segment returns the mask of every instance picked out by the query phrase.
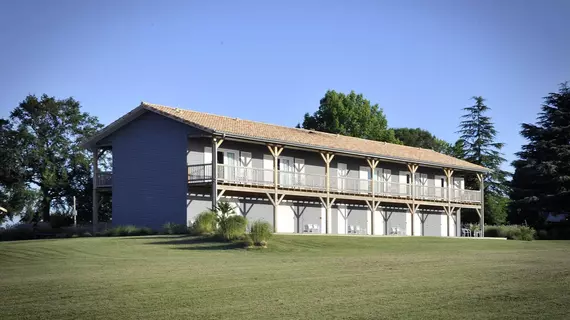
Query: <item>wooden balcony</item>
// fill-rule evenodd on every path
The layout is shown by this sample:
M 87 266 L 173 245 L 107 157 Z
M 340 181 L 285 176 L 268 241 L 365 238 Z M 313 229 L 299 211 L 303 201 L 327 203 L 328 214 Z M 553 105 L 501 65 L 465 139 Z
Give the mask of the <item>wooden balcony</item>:
M 330 177 L 330 187 L 329 192 L 333 194 L 349 194 L 363 196 L 371 196 L 373 189 L 375 197 L 411 199 L 412 195 L 412 184 L 387 181 L 377 181 L 347 177 Z M 218 185 L 225 185 L 249 187 L 274 188 L 274 174 L 272 169 L 250 168 L 217 164 L 217 179 Z M 450 189 L 441 187 L 415 185 L 415 199 L 424 201 L 468 203 L 476 204 L 481 202 L 481 192 L 477 190 L 458 189 L 454 188 Z M 326 175 L 278 171 L 278 189 L 326 193 Z M 188 165 L 188 184 L 208 183 L 212 181 L 212 165 L 208 164 Z
M 112 186 L 112 172 L 108 171 L 109 172 L 101 172 L 97 173 L 95 183 L 96 181 L 96 187 L 99 188 L 111 188 Z

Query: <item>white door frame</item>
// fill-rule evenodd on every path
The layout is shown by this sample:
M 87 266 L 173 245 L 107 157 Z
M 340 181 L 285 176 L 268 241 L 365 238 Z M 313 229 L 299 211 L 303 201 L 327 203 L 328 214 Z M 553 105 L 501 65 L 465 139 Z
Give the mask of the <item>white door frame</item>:
M 337 165 L 337 188 L 339 192 L 343 192 L 345 190 L 346 186 L 346 177 L 348 174 L 348 167 L 346 163 L 342 163 L 338 162 Z
M 235 181 L 237 178 L 238 169 L 240 166 L 240 154 L 239 150 L 222 148 L 218 148 L 218 152 L 222 152 L 224 156 L 223 159 L 224 168 L 223 173 L 223 179 L 229 181 Z M 233 168 L 229 167 L 228 158 L 228 153 L 233 153 L 234 155 L 235 166 Z
M 293 157 L 285 156 L 279 156 L 280 167 L 279 170 L 279 179 L 280 177 L 279 185 L 287 187 L 293 187 L 294 185 L 295 166 L 294 159 Z M 282 170 L 283 160 L 287 160 L 289 163 L 289 171 L 286 171 Z
M 360 166 L 359 169 L 359 191 L 362 193 L 369 193 L 370 191 L 370 178 L 371 174 L 369 166 Z M 365 173 L 367 178 L 363 178 L 363 173 Z

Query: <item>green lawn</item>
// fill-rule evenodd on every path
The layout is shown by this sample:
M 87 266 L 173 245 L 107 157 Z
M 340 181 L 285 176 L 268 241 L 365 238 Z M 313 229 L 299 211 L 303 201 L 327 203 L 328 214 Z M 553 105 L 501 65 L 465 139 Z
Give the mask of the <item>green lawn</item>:
M 418 319 L 568 319 L 570 298 L 570 242 L 537 241 L 531 242 L 454 239 L 422 237 L 383 238 L 316 236 L 282 236 L 272 238 L 268 249 L 248 251 L 214 243 L 198 243 L 192 237 L 87 238 L 9 242 L 0 242 L 0 319 L 231 319 L 324 319 L 339 318 L 362 319 L 385 318 Z

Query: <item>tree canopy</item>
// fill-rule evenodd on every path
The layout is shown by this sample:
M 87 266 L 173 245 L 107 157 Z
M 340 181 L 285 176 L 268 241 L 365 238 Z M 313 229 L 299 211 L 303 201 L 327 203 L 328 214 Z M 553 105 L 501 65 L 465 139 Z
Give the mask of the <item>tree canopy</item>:
M 420 128 L 394 128 L 395 137 L 399 140 L 405 145 L 409 146 L 422 148 L 429 149 L 442 153 L 447 154 L 451 154 L 453 146 L 447 142 L 443 140 L 436 137 L 428 131 Z
M 570 89 L 566 83 L 560 85 L 559 91 L 548 95 L 545 99 L 535 124 L 526 123 L 522 125 L 521 135 L 528 140 L 528 144 L 522 146 L 522 151 L 517 153 L 518 159 L 513 162 L 515 172 L 513 176 L 511 197 L 513 202 L 510 218 L 511 222 L 521 223 L 526 222 L 532 224 L 540 223 L 542 214 L 552 213 L 557 214 L 570 212 Z
M 83 188 L 90 175 L 90 162 L 87 152 L 80 147 L 78 141 L 84 137 L 94 134 L 102 126 L 96 118 L 82 111 L 79 102 L 71 98 L 60 100 L 44 95 L 39 98 L 33 95 L 29 95 L 12 111 L 8 120 L 3 119 L 1 123 L 2 127 L 0 138 L 2 165 L 3 170 L 0 175 L 0 183 L 3 189 L 2 196 L 8 199 L 1 199 L 14 207 L 12 209 L 23 210 L 24 206 L 13 198 L 20 199 L 25 198 L 27 190 L 33 189 L 38 191 L 40 195 L 40 202 L 39 207 L 43 221 L 48 221 L 52 206 L 63 206 L 68 203 L 71 190 L 78 190 Z
M 491 119 L 487 114 L 490 109 L 485 103 L 485 99 L 480 96 L 472 97 L 474 101 L 474 105 L 464 108 L 465 113 L 462 117 L 459 127 L 460 138 L 463 144 L 463 159 L 475 164 L 483 166 L 494 171 L 485 175 L 484 179 L 485 185 L 485 220 L 489 223 L 504 223 L 507 209 L 506 199 L 501 199 L 506 196 L 508 192 L 508 186 L 507 181 L 508 173 L 501 169 L 501 165 L 506 161 L 502 154 L 501 150 L 505 144 L 496 141 L 497 132 Z M 466 185 L 472 188 L 477 188 L 478 182 L 472 177 L 466 178 Z
M 318 110 L 311 115 L 308 113 L 305 114 L 303 123 L 299 127 L 332 133 L 386 142 L 399 143 L 394 134 L 393 130 L 388 128 L 388 123 L 382 109 L 376 104 L 372 105 L 369 100 L 365 99 L 362 94 L 357 94 L 353 91 L 348 94 L 344 94 L 329 90 L 321 100 Z

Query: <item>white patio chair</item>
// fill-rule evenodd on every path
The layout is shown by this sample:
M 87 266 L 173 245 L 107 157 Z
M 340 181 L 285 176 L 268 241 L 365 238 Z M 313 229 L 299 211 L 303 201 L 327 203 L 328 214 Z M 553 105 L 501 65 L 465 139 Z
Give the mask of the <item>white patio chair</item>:
M 474 237 L 481 237 L 482 235 L 481 236 L 481 232 L 482 231 L 478 230 L 474 232 Z
M 360 234 L 361 233 L 361 229 L 360 226 L 356 226 L 355 229 L 355 233 Z
M 310 225 L 306 224 L 305 223 L 303 232 L 306 233 L 310 232 Z
M 353 225 L 349 225 L 348 231 L 349 229 L 348 233 L 354 233 L 355 231 L 355 229 Z
M 392 227 L 390 233 L 392 235 L 398 234 L 397 233 L 397 229 L 398 228 Z
M 471 237 L 471 230 L 467 228 L 463 228 L 461 229 L 462 233 L 462 237 Z

